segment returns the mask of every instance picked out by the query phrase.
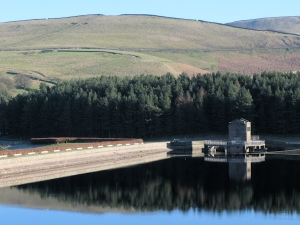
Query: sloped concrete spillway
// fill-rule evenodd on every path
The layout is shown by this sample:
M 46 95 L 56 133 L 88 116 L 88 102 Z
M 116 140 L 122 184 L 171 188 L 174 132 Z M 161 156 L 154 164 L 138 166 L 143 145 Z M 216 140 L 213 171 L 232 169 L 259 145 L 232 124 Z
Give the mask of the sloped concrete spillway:
M 154 143 L 142 143 L 114 146 L 105 146 L 70 149 L 71 148 L 60 151 L 42 152 L 38 154 L 30 154 L 22 155 L 15 154 L 14 156 L 4 157 L 0 158 L 0 187 L 5 187 L 47 180 L 70 176 L 87 173 L 135 165 L 164 159 L 168 157 L 166 152 L 170 151 L 166 147 L 166 142 L 156 142 Z

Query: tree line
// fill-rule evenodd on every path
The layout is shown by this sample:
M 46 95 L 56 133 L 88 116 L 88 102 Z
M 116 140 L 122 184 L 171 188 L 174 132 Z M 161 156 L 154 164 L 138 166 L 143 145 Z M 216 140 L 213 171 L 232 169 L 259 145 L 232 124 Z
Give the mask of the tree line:
M 238 118 L 244 118 L 252 122 L 252 133 L 294 134 L 300 132 L 300 73 L 292 73 L 266 72 L 250 76 L 228 73 L 224 74 L 218 73 L 190 76 L 184 73 L 176 77 L 169 73 L 162 76 L 146 75 L 131 77 L 120 77 L 104 76 L 80 80 L 63 81 L 54 86 L 50 87 L 43 83 L 40 86 L 39 90 L 32 90 L 28 93 L 16 96 L 8 101 L 0 98 L 0 131 L 10 136 L 21 137 L 74 136 L 83 137 L 138 137 L 143 138 L 180 135 L 190 135 L 208 132 L 227 132 L 228 122 Z

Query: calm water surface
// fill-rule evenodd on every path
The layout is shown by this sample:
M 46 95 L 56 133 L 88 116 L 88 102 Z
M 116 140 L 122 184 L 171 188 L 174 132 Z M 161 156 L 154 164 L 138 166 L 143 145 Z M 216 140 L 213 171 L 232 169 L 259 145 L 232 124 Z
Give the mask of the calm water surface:
M 226 163 L 218 163 L 204 162 L 203 158 L 172 158 L 167 160 L 126 168 L 94 173 L 7 188 L 0 188 L 0 212 L 1 224 L 123 224 L 206 224 L 210 223 L 219 224 L 287 224 L 300 224 L 300 161 L 269 160 L 259 163 L 230 165 Z

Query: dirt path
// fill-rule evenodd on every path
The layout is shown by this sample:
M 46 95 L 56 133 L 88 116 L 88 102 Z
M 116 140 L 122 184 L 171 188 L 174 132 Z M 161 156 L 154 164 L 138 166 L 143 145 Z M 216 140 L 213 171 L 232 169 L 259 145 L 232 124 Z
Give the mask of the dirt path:
M 135 165 L 163 159 L 166 159 L 168 150 L 165 142 L 159 142 L 140 145 L 121 147 L 108 147 L 90 150 L 91 149 L 84 149 L 75 151 L 55 153 L 51 153 L 44 155 L 20 156 L 12 158 L 0 159 L 0 187 L 10 186 L 34 182 L 58 178 L 81 174 Z

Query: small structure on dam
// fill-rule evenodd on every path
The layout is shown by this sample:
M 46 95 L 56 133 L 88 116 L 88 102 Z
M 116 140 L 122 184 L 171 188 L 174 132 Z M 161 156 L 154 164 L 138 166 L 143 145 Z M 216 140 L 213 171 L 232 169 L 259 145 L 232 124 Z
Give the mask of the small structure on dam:
M 259 136 L 251 136 L 251 122 L 244 119 L 237 119 L 230 122 L 228 126 L 228 141 L 209 140 L 205 141 L 204 144 L 207 155 L 204 157 L 204 161 L 211 162 L 220 162 L 229 164 L 229 175 L 231 179 L 239 181 L 251 180 L 251 164 L 265 161 L 265 141 L 259 140 Z M 224 150 L 224 154 L 216 154 L 218 149 Z
M 259 139 L 259 136 L 251 136 L 251 122 L 244 119 L 237 119 L 230 122 L 228 126 L 228 140 L 215 140 L 195 141 L 175 139 L 167 144 L 167 147 L 172 150 L 169 154 L 196 154 L 198 155 L 209 154 L 213 156 L 217 151 L 221 152 L 225 152 L 226 155 L 239 155 L 243 154 L 256 153 L 260 153 L 265 151 L 265 141 Z
M 214 153 L 217 149 L 221 149 L 229 155 L 235 155 L 249 153 L 253 153 L 258 151 L 260 152 L 265 150 L 265 141 L 259 139 L 259 136 L 251 136 L 251 124 L 248 120 L 242 119 L 237 119 L 230 122 L 228 126 L 228 140 L 208 140 L 204 141 L 204 147 L 207 152 Z

